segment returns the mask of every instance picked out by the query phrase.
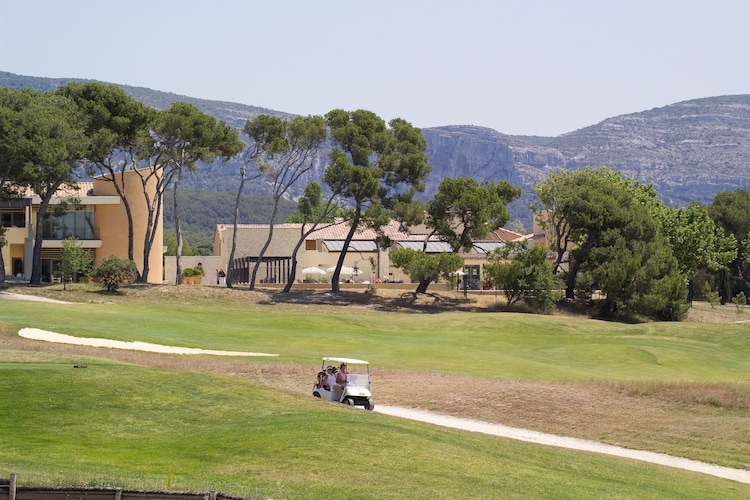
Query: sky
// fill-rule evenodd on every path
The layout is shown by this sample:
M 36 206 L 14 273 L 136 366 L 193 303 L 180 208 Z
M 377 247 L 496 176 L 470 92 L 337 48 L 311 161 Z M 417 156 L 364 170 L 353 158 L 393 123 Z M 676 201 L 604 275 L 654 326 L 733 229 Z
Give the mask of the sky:
M 746 0 L 381 0 L 62 0 L 0 0 L 0 70 L 26 76 L 90 79 L 142 87 L 198 98 L 247 104 L 300 115 L 324 114 L 332 109 L 368 109 L 386 120 L 400 117 L 421 128 L 449 125 L 485 126 L 506 134 L 555 136 L 595 124 L 610 117 L 637 112 L 697 98 L 750 93 L 750 3 Z

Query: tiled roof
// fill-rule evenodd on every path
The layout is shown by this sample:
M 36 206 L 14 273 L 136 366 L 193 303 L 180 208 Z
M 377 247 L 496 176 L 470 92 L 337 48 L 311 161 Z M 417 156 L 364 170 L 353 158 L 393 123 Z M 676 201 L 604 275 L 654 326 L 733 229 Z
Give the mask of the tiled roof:
M 504 228 L 501 228 L 488 232 L 482 240 L 483 241 L 512 241 L 524 237 L 521 234 Z
M 313 232 L 308 238 L 314 240 L 345 240 L 351 226 L 346 222 L 342 223 L 333 223 L 322 227 Z M 387 225 L 383 229 L 384 234 L 393 240 L 401 239 L 406 240 L 411 239 L 411 235 L 404 231 L 401 224 L 397 221 L 392 221 Z M 369 228 L 360 228 L 355 232 L 353 240 L 375 240 L 377 236 L 376 232 Z
M 237 224 L 237 229 L 269 229 L 269 224 Z M 300 229 L 303 225 L 299 223 L 283 223 L 281 224 L 274 224 L 274 228 L 287 229 Z M 233 224 L 217 224 L 216 229 L 218 231 L 222 231 L 233 228 Z
M 71 188 L 67 186 L 63 186 L 58 189 L 53 198 L 82 198 L 88 196 L 93 196 L 93 182 L 78 182 L 76 188 Z M 36 195 L 32 189 L 27 187 L 22 192 L 21 196 L 23 197 L 30 198 L 36 196 Z
M 348 221 L 320 224 L 317 229 L 307 236 L 306 240 L 345 241 L 350 228 Z M 416 232 L 407 231 L 400 222 L 393 220 L 388 225 L 383 227 L 383 233 L 393 241 L 402 241 L 423 242 L 426 236 L 425 226 L 416 227 Z M 501 228 L 487 234 L 481 241 L 496 242 L 521 240 L 528 238 L 509 230 Z M 374 230 L 368 227 L 360 227 L 353 236 L 353 241 L 375 241 L 378 235 Z M 268 224 L 237 224 L 238 229 L 268 229 Z M 274 224 L 274 228 L 285 229 L 301 229 L 303 224 L 297 223 Z M 231 230 L 233 224 L 218 224 L 216 230 L 220 232 Z M 441 241 L 438 236 L 433 236 L 428 239 L 435 242 Z

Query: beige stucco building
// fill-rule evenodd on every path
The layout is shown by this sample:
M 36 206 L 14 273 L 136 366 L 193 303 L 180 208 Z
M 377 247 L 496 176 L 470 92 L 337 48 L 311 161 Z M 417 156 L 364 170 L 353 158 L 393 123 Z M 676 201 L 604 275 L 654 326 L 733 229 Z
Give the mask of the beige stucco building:
M 327 280 L 332 277 L 332 269 L 337 263 L 350 227 L 347 223 L 334 223 L 321 226 L 306 236 L 297 254 L 296 281 Z M 380 248 L 377 243 L 377 235 L 373 229 L 361 228 L 355 233 L 345 257 L 344 266 L 356 272 L 352 276 L 342 272 L 341 278 L 365 283 L 382 282 L 410 282 L 410 277 L 391 263 L 388 249 Z M 256 282 L 285 283 L 288 278 L 293 250 L 303 233 L 302 224 L 280 224 L 274 226 L 273 237 L 256 277 Z M 233 280 L 241 283 L 246 281 L 268 236 L 269 226 L 265 224 L 239 224 L 237 228 L 237 242 L 235 250 L 235 266 L 238 276 Z M 466 263 L 461 271 L 471 288 L 481 288 L 482 269 L 489 253 L 506 241 L 530 238 L 505 229 L 490 232 L 482 241 L 475 241 L 472 250 L 460 254 Z M 421 251 L 427 241 L 426 253 L 451 252 L 449 245 L 434 237 L 429 237 L 429 229 L 425 227 L 413 227 L 407 231 L 395 220 L 382 230 L 392 242 L 392 248 L 413 248 Z M 219 267 L 228 269 L 234 229 L 232 224 L 219 224 L 216 229 L 214 241 L 214 258 L 219 258 Z M 327 272 L 322 274 L 314 268 Z
M 112 180 L 105 177 L 99 177 L 90 182 L 79 182 L 76 190 L 62 189 L 53 197 L 45 221 L 36 221 L 41 199 L 30 193 L 26 196 L 0 201 L 0 215 L 5 231 L 6 244 L 2 249 L 6 275 L 24 279 L 30 279 L 36 223 L 43 224 L 44 239 L 42 243 L 42 282 L 59 282 L 62 254 L 62 240 L 72 235 L 77 237 L 80 245 L 90 253 L 96 267 L 106 256 L 115 255 L 124 259 L 128 259 L 128 223 L 125 208 Z M 116 182 L 125 189 L 133 217 L 134 245 L 134 261 L 140 272 L 143 268 L 144 242 L 148 218 L 146 199 L 140 174 L 134 170 L 116 176 Z M 163 219 L 160 215 L 156 221 L 154 240 L 149 256 L 149 283 L 163 283 Z M 156 180 L 153 176 L 146 183 L 146 193 L 151 200 L 156 195 Z

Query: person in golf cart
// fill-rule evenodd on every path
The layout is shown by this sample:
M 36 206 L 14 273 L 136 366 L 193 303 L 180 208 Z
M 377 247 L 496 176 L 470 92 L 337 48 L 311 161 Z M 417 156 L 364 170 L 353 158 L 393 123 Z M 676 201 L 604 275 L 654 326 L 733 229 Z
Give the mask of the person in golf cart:
M 339 368 L 338 373 L 336 373 L 336 384 L 343 389 L 346 385 L 347 381 L 347 366 L 345 362 L 342 362 Z M 335 367 L 334 370 L 335 373 Z
M 336 369 L 334 366 L 329 365 L 326 369 L 326 385 L 328 386 L 328 390 L 339 390 L 341 389 L 337 386 Z
M 350 358 L 323 357 L 323 362 L 315 385 L 312 392 L 312 396 L 352 406 L 362 406 L 368 410 L 372 410 L 375 406 L 370 390 L 370 381 L 369 362 Z M 326 365 L 332 361 L 340 364 L 338 368 L 333 365 Z M 349 365 L 353 365 L 353 373 L 349 373 Z
M 346 385 L 347 377 L 346 368 L 346 363 L 342 363 L 339 369 L 330 365 L 325 370 L 318 373 L 316 385 L 317 388 L 323 388 L 327 390 L 331 390 L 338 391 L 343 390 Z

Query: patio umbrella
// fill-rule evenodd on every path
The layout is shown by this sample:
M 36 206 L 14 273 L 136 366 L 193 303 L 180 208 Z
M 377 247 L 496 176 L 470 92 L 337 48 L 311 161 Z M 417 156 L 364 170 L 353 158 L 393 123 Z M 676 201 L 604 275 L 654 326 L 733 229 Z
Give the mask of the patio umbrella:
M 342 266 L 341 269 L 340 274 L 343 275 L 355 276 L 360 274 L 363 272 L 359 269 L 356 269 L 352 267 L 348 266 Z M 327 269 L 327 271 L 332 273 L 336 271 L 336 266 L 332 266 Z
M 317 274 L 322 275 L 326 274 L 326 270 L 320 268 L 315 266 L 311 266 L 313 267 L 307 267 L 302 270 L 302 274 L 311 274 L 309 275 Z

